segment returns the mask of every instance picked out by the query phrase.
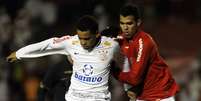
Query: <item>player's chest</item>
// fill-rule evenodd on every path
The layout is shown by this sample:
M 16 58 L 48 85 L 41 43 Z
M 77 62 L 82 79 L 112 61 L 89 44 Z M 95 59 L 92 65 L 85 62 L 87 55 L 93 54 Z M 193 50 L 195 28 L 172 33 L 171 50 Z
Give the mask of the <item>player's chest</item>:
M 125 43 L 121 45 L 121 49 L 123 50 L 124 55 L 126 55 L 132 64 L 132 61 L 136 61 L 137 58 L 140 58 L 144 49 L 144 45 L 142 39 L 137 39 L 132 41 L 127 42 L 123 42 Z
M 71 56 L 74 61 L 81 62 L 85 62 L 90 63 L 88 62 L 99 63 L 106 62 L 106 63 L 110 61 L 111 61 L 111 60 L 113 57 L 113 49 L 111 48 L 94 49 L 93 51 L 89 52 L 85 50 L 79 49 L 73 48 L 75 49 L 71 49 L 70 52 Z

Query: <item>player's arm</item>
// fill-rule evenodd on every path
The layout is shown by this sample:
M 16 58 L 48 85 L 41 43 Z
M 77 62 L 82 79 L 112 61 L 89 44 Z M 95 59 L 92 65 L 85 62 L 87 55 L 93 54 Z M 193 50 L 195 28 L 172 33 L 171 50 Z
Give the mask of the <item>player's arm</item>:
M 121 71 L 125 72 L 129 72 L 130 71 L 130 67 L 128 59 L 123 53 L 120 48 L 119 45 L 118 45 L 115 50 L 114 55 L 114 61 L 116 61 L 112 64 L 114 64 L 113 66 L 115 67 L 112 67 L 112 72 L 115 78 L 118 79 L 119 79 L 118 76 Z M 127 93 L 127 94 L 130 99 L 130 101 L 135 101 L 136 99 L 136 93 L 132 91 L 130 91 L 128 90 L 132 88 L 132 87 L 131 85 L 124 83 L 123 85 L 124 89 Z
M 119 44 L 116 42 L 115 43 L 115 47 L 113 57 L 113 65 L 112 69 L 113 71 L 112 72 L 116 73 L 114 74 L 119 74 L 122 70 L 126 72 L 130 71 L 129 70 L 129 65 L 127 57 L 124 55 L 120 48 Z
M 10 62 L 16 61 L 17 59 L 28 58 L 33 58 L 45 56 L 55 54 L 61 54 L 68 55 L 67 51 L 65 50 L 66 42 L 63 38 L 66 38 L 64 37 L 60 38 L 51 38 L 41 42 L 29 45 L 24 47 L 20 49 L 15 52 L 11 53 L 7 58 L 8 62 L 10 59 Z
M 67 55 L 67 59 L 72 65 L 73 63 L 73 61 L 70 55 Z
M 135 56 L 134 54 L 132 61 L 131 60 L 131 64 L 132 62 L 131 67 L 129 72 L 121 72 L 119 75 L 120 80 L 124 82 L 132 85 L 133 86 L 137 86 L 142 82 L 146 75 L 145 74 L 146 66 L 151 62 L 150 60 L 152 53 L 153 55 L 154 45 L 152 41 L 145 41 L 142 39 L 140 39 L 138 43 L 139 45 L 137 46 L 139 46 L 136 50 L 137 52 Z
M 132 87 L 128 89 L 127 94 L 130 99 L 134 99 L 135 98 L 140 94 L 141 94 L 143 86 L 144 85 L 143 82 L 145 78 L 149 68 L 145 66 L 147 65 L 151 63 L 152 63 L 152 59 L 158 54 L 156 54 L 158 50 L 157 51 L 157 47 L 154 41 L 153 40 L 149 40 L 147 41 L 142 41 L 143 43 L 141 58 L 135 57 L 133 57 L 135 61 L 132 61 L 132 64 L 130 72 L 121 72 L 119 78 L 120 76 L 120 80 L 124 80 L 124 82 L 126 82 L 132 85 Z M 140 54 L 136 55 L 139 56 L 139 55 Z M 138 52 L 139 54 L 139 51 Z
M 123 53 L 120 48 L 119 44 L 117 42 L 116 48 L 115 46 L 114 57 L 114 61 L 113 59 L 114 62 L 113 63 L 112 72 L 118 76 L 121 71 L 125 72 L 129 72 L 130 71 L 130 67 L 128 59 Z M 117 79 L 119 79 L 118 77 Z

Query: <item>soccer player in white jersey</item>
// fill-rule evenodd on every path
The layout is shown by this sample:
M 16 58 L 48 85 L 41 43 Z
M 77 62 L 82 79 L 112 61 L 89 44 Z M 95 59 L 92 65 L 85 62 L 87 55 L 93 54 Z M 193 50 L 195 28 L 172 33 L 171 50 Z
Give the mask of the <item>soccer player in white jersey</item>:
M 68 91 L 65 96 L 66 101 L 111 101 L 111 95 L 108 89 L 108 79 L 110 70 L 110 63 L 114 60 L 117 66 L 111 68 L 122 67 L 128 65 L 125 58 L 121 53 L 118 43 L 112 39 L 108 37 L 102 36 L 98 33 L 98 24 L 95 19 L 91 16 L 87 16 L 82 17 L 77 23 L 76 30 L 77 34 L 73 36 L 64 36 L 60 38 L 51 38 L 44 41 L 26 46 L 10 54 L 6 59 L 11 62 L 22 59 L 27 58 L 33 58 L 40 57 L 48 55 L 57 54 L 61 54 L 70 56 L 73 62 L 73 73 L 71 79 L 71 84 Z

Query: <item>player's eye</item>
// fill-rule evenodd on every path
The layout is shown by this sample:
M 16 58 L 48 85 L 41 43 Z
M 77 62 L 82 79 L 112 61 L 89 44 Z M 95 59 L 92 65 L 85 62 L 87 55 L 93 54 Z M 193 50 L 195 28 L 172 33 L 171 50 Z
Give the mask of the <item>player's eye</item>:
M 132 25 L 134 23 L 132 22 L 128 22 L 127 25 Z

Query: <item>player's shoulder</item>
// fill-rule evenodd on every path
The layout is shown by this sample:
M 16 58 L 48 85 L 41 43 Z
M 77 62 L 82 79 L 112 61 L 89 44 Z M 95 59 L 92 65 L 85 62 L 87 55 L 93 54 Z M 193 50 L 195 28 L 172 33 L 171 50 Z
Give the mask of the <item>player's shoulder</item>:
M 145 40 L 153 40 L 152 36 L 148 33 L 143 31 L 141 31 L 140 34 L 140 38 L 144 39 Z
M 53 37 L 53 39 L 59 42 L 61 41 L 65 41 L 78 39 L 77 35 L 64 35 L 66 36 L 57 37 Z
M 148 33 L 143 31 L 142 30 L 141 35 L 138 39 L 138 42 L 141 43 L 145 44 L 147 46 L 151 46 L 155 45 L 155 42 L 151 35 Z
M 79 46 L 80 44 L 79 38 L 78 35 L 75 35 L 71 37 L 71 45 Z
M 104 36 L 103 35 L 101 41 L 103 42 L 101 42 L 104 47 L 113 47 L 118 46 L 118 42 L 114 40 L 115 39 L 110 37 Z
M 67 43 L 65 42 L 70 41 L 75 38 L 73 37 L 75 36 L 66 35 L 65 36 L 57 37 L 53 37 L 52 40 L 53 38 L 53 43 L 56 44 Z

